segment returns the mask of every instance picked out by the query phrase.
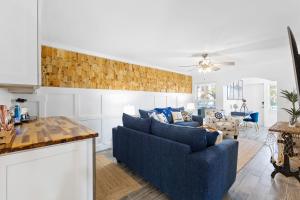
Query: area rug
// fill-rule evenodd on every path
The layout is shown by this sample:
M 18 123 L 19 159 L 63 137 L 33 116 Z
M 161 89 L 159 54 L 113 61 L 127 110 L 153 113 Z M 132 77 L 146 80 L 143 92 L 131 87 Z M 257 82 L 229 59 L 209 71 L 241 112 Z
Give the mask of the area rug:
M 122 167 L 108 159 L 103 155 L 97 155 L 96 160 L 96 200 L 118 200 L 137 190 L 141 189 L 142 187 L 138 182 L 131 177 L 130 173 L 126 172 L 126 170 Z
M 113 163 L 103 155 L 99 154 L 97 157 L 97 196 L 96 200 L 115 200 L 119 199 L 124 200 L 164 200 L 168 200 L 169 198 L 158 190 L 138 177 L 133 174 L 128 170 L 124 168 L 120 165 Z M 257 141 L 241 138 L 237 141 L 239 141 L 238 160 L 237 171 L 243 168 L 257 153 L 263 145 L 263 143 Z
M 237 140 L 239 141 L 238 158 L 237 171 L 239 172 L 257 153 L 262 147 L 263 145 L 263 143 L 258 141 L 241 138 Z

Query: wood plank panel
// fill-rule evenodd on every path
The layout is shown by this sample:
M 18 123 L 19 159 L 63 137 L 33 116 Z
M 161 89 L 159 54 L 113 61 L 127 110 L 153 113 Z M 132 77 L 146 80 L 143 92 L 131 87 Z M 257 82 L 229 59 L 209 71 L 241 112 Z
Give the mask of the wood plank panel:
M 46 46 L 42 46 L 42 86 L 53 87 L 84 88 L 104 89 L 127 90 L 161 92 L 186 93 L 192 93 L 192 77 L 182 74 L 157 69 L 133 64 L 126 63 L 89 55 Z

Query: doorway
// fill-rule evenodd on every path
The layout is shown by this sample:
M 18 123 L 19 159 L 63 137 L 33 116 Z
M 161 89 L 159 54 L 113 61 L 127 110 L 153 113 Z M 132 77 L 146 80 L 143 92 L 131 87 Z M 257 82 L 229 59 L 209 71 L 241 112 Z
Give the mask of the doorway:
M 263 83 L 259 83 L 257 84 L 245 84 L 244 87 L 244 99 L 246 99 L 247 103 L 248 110 L 251 112 L 259 112 L 259 120 L 258 124 L 261 126 L 264 126 L 264 85 Z

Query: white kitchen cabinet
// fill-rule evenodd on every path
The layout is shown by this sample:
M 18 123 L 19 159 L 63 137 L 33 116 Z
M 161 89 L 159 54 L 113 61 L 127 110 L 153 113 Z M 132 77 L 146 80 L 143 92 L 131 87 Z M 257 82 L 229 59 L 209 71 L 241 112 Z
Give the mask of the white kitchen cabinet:
M 39 72 L 38 67 L 38 20 L 38 0 L 0 0 L 0 85 L 22 85 L 27 86 L 38 85 L 38 76 Z
M 73 142 L 65 143 L 44 147 L 11 153 L 4 155 L 0 155 L 0 200 L 93 200 L 94 194 L 94 182 L 93 182 L 95 174 L 94 169 L 93 139 L 89 139 Z

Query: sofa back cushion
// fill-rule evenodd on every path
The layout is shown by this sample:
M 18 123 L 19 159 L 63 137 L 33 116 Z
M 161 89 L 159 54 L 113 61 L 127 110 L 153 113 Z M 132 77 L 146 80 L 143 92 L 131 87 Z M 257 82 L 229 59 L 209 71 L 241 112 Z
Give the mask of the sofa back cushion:
M 176 108 L 171 108 L 173 112 L 179 112 L 184 111 L 184 107 L 180 107 Z
M 161 123 L 156 120 L 153 119 L 151 122 L 151 133 L 156 136 L 175 141 L 181 143 L 186 144 L 190 146 L 193 152 L 200 151 L 206 148 L 207 146 L 206 132 L 204 129 L 188 127 L 179 126 Z
M 133 129 L 139 131 L 145 132 L 146 133 L 150 133 L 151 119 L 151 118 L 144 119 L 136 117 L 131 116 L 124 113 L 123 114 L 122 118 L 123 122 L 123 126 L 127 128 Z

